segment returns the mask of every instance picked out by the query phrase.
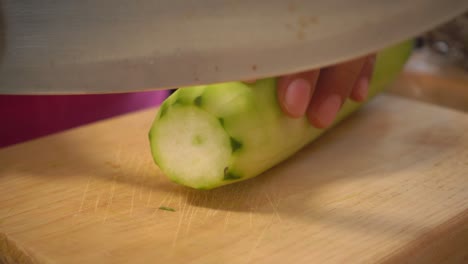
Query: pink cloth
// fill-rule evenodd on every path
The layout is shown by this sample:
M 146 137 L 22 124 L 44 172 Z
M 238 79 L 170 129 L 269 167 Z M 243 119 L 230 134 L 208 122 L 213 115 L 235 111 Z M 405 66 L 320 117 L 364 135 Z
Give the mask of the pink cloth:
M 0 147 L 7 146 L 85 124 L 122 114 L 158 105 L 169 95 L 169 91 L 153 91 L 137 93 L 93 95 L 74 95 L 30 96 L 0 95 Z

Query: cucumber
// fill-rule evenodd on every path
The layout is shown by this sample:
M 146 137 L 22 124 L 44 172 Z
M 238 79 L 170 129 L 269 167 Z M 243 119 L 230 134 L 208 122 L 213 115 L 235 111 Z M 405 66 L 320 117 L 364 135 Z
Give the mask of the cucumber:
M 152 155 L 156 164 L 167 177 L 174 182 L 196 189 L 209 189 L 249 179 L 258 175 L 285 160 L 318 137 L 329 128 L 322 130 L 315 128 L 308 122 L 306 117 L 299 119 L 288 118 L 282 111 L 277 100 L 275 77 L 260 80 L 253 84 L 248 84 L 241 82 L 231 82 L 180 88 L 163 102 L 158 111 L 149 132 L 150 146 Z M 368 100 L 380 92 L 393 80 L 403 67 L 412 50 L 412 41 L 407 41 L 385 49 L 378 53 L 370 88 Z M 335 125 L 363 105 L 348 99 L 342 107 L 334 124 Z

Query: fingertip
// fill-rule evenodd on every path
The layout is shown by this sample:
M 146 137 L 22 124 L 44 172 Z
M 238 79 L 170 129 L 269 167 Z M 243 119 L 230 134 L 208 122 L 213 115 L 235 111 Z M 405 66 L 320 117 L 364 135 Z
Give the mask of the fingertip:
M 325 98 L 321 101 L 314 104 L 308 109 L 307 116 L 310 123 L 315 127 L 320 129 L 324 129 L 332 125 L 335 120 L 342 105 L 342 100 L 340 95 L 336 94 L 331 94 Z
M 368 56 L 359 76 L 355 84 L 351 93 L 350 98 L 351 99 L 357 102 L 362 102 L 366 100 L 368 96 L 370 85 L 370 79 L 371 79 L 374 68 L 376 57 L 375 55 L 371 55 L 369 56 Z
M 282 76 L 278 78 L 277 89 L 278 99 L 280 103 L 282 109 L 284 113 L 293 118 L 299 118 L 305 115 L 311 99 L 314 92 L 319 73 L 319 70 L 313 70 L 309 71 L 300 73 Z
M 287 86 L 285 85 L 279 87 L 280 93 L 280 101 L 286 113 L 291 117 L 295 118 L 299 118 L 304 116 L 308 106 L 311 95 L 311 90 L 312 88 L 310 83 L 308 80 L 301 78 L 296 78 L 290 82 Z
M 356 87 L 354 88 L 350 97 L 351 99 L 357 102 L 362 102 L 366 100 L 368 95 L 369 87 L 369 81 L 368 79 L 364 77 L 359 79 L 356 84 Z
M 309 122 L 315 127 L 319 129 L 324 129 L 330 127 L 334 122 L 343 104 L 351 95 L 355 84 L 361 73 L 365 60 L 363 59 L 356 59 L 344 63 L 328 67 L 322 70 L 318 81 L 316 90 L 310 104 L 307 114 Z

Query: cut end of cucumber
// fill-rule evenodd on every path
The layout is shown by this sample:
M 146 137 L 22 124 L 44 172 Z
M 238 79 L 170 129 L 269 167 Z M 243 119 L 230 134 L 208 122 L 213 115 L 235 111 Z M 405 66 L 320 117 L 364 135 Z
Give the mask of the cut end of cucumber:
M 206 189 L 218 182 L 223 180 L 226 176 L 226 168 L 228 168 L 232 154 L 232 139 L 226 132 L 219 120 L 198 107 L 194 105 L 187 105 L 181 104 L 166 110 L 162 118 L 158 120 L 157 126 L 153 127 L 152 131 L 153 139 L 157 138 L 159 140 L 151 142 L 155 161 L 162 170 L 174 181 L 198 189 Z

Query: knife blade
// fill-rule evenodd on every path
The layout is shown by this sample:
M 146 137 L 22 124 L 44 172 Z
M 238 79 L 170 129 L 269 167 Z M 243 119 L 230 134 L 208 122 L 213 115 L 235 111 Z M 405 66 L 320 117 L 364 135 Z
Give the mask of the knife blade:
M 242 0 L 139 0 L 62 1 L 6 0 L 0 3 L 0 94 L 82 94 L 131 92 L 175 88 L 191 85 L 260 78 L 302 71 L 325 66 L 373 52 L 390 45 L 422 33 L 468 10 L 468 0 L 415 0 L 411 1 L 361 0 L 340 1 L 336 0 L 267 0 L 252 1 Z

